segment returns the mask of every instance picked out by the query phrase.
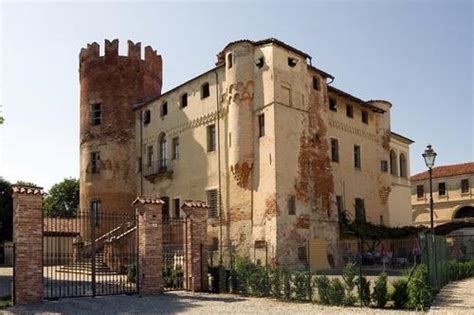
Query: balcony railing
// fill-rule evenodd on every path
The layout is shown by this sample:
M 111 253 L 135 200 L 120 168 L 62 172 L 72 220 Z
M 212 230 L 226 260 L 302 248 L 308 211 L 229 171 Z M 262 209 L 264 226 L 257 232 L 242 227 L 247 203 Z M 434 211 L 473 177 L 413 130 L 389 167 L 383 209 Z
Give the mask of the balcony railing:
M 162 159 L 164 160 L 158 160 L 149 162 L 144 164 L 142 168 L 142 172 L 144 177 L 149 178 L 153 178 L 163 176 L 167 176 L 169 177 L 172 173 L 172 166 L 170 161 L 166 159 Z

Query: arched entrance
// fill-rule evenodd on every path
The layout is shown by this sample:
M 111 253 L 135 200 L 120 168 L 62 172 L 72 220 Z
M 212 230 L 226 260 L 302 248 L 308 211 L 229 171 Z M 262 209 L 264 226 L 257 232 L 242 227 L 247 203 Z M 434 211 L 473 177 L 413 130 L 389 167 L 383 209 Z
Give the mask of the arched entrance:
M 456 211 L 453 218 L 456 219 L 470 218 L 474 218 L 474 207 L 472 206 L 464 206 Z

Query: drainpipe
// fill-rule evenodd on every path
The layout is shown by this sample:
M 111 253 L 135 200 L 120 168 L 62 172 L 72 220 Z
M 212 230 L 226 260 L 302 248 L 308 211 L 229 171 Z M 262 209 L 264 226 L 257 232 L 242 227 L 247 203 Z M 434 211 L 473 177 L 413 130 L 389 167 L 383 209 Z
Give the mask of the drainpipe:
M 143 194 L 143 166 L 143 146 L 142 142 L 143 124 L 142 126 L 143 118 L 143 109 L 141 109 L 140 112 L 140 118 L 139 122 L 140 128 L 140 142 L 139 140 L 140 148 L 140 157 L 139 161 L 140 165 L 139 164 L 140 176 L 140 195 L 138 196 L 142 196 Z
M 218 166 L 218 191 L 219 213 L 219 265 L 222 265 L 223 259 L 222 245 L 223 241 L 222 242 L 223 232 L 222 208 L 221 179 L 221 159 L 220 122 L 220 118 L 219 95 L 218 74 L 217 69 L 213 72 L 215 73 L 216 89 L 216 102 L 217 124 L 217 144 Z

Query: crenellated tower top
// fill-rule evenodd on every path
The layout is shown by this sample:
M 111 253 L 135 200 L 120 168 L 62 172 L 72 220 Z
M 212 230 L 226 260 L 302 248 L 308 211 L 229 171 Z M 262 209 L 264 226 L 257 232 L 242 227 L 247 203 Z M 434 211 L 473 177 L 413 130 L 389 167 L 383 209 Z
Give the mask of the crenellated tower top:
M 127 56 L 119 56 L 119 40 L 115 39 L 111 41 L 106 39 L 104 49 L 104 55 L 100 56 L 100 45 L 96 42 L 88 44 L 86 48 L 82 48 L 79 55 L 80 71 L 81 77 L 88 74 L 91 69 L 94 69 L 101 64 L 115 66 L 137 66 L 141 70 L 146 71 L 161 78 L 162 68 L 162 57 L 150 46 L 145 47 L 144 59 L 142 59 L 141 52 L 141 43 L 139 42 L 135 43 L 128 39 L 128 51 Z

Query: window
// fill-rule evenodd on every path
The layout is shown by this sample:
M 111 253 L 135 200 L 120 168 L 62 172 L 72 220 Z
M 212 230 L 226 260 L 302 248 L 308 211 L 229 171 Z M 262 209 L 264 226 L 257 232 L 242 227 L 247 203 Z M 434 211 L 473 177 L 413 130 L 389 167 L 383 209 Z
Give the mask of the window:
M 346 116 L 350 118 L 353 118 L 353 106 L 349 104 L 346 104 Z
M 359 198 L 355 198 L 355 218 L 357 222 L 364 222 L 366 221 L 365 208 L 365 204 L 364 199 Z
M 360 146 L 356 145 L 354 147 L 354 167 L 358 169 L 362 168 L 361 167 L 361 150 Z
M 168 221 L 170 217 L 170 198 L 168 197 L 161 197 L 161 199 L 164 203 L 162 206 L 162 217 L 163 221 Z
M 213 189 L 211 190 L 207 190 L 206 192 L 207 198 L 207 202 L 209 207 L 208 211 L 208 217 L 211 218 L 215 218 L 219 217 L 219 194 L 217 189 Z
M 295 67 L 298 61 L 297 60 L 297 59 L 290 57 L 288 57 L 288 65 L 291 67 Z
M 153 156 L 153 146 L 148 146 L 147 151 L 147 166 L 150 167 L 152 166 Z
M 337 110 L 337 102 L 335 98 L 330 97 L 329 100 L 329 109 L 332 111 L 336 112 Z
M 90 108 L 90 121 L 91 125 L 95 126 L 101 124 L 102 115 L 101 110 L 101 104 L 99 103 L 95 103 L 97 104 L 92 104 Z
M 336 198 L 336 202 L 338 214 L 340 216 L 344 212 L 343 197 L 339 195 L 337 195 Z
M 265 134 L 265 123 L 264 114 L 262 114 L 258 116 L 259 132 L 259 137 L 263 137 Z
M 163 117 L 167 115 L 168 113 L 168 106 L 167 102 L 163 102 L 165 103 L 162 103 L 160 111 L 160 116 Z
M 173 149 L 172 156 L 173 160 L 175 160 L 179 159 L 179 139 L 180 138 L 176 137 L 172 139 L 172 145 Z
M 207 151 L 210 152 L 215 151 L 216 149 L 216 130 L 215 125 L 211 125 L 207 127 Z
M 159 139 L 159 152 L 160 164 L 160 168 L 166 168 L 167 164 L 167 142 L 166 135 L 163 133 L 162 133 Z
M 263 67 L 265 63 L 264 62 L 264 58 L 263 56 L 259 58 L 258 58 L 256 62 L 256 65 L 259 69 Z
M 143 118 L 143 121 L 144 125 L 148 125 L 151 121 L 151 114 L 150 110 L 145 110 Z
M 368 124 L 369 120 L 369 115 L 367 111 L 361 111 L 362 117 L 362 122 L 366 124 Z
M 313 77 L 313 89 L 319 91 L 320 89 L 320 82 L 319 78 L 315 77 Z
M 442 182 L 438 183 L 438 192 L 439 196 L 445 196 L 446 194 L 446 187 L 445 182 Z
M 338 140 L 332 138 L 331 141 L 331 160 L 338 163 L 339 161 L 339 151 Z
M 201 86 L 201 99 L 206 98 L 210 96 L 210 90 L 209 83 L 207 82 L 205 83 Z
M 461 193 L 468 193 L 470 189 L 469 180 L 470 179 L 464 179 L 462 180 L 461 181 Z
M 288 214 L 291 215 L 295 215 L 296 213 L 296 199 L 294 195 L 290 195 L 288 199 Z
M 137 165 L 138 163 L 137 168 L 137 172 L 141 172 L 142 170 L 142 159 L 140 156 L 137 160 Z
M 90 209 L 94 219 L 95 225 L 98 226 L 99 224 L 100 219 L 101 215 L 101 201 L 99 200 L 92 200 L 90 203 Z
M 179 218 L 180 216 L 180 199 L 176 198 L 177 199 L 173 199 L 173 204 L 174 208 L 173 215 L 174 218 Z
M 228 69 L 232 68 L 233 64 L 233 57 L 232 53 L 229 53 L 227 56 L 227 67 Z
M 381 163 L 381 172 L 383 172 L 387 173 L 388 171 L 388 161 L 386 160 L 382 160 Z
M 180 102 L 181 108 L 183 108 L 187 107 L 188 103 L 188 97 L 187 93 L 183 93 L 185 94 L 182 94 L 180 100 L 181 100 Z
M 307 251 L 305 246 L 301 246 L 303 247 L 298 247 L 298 258 L 300 262 L 306 263 L 307 261 Z
M 424 185 L 417 185 L 416 188 L 417 194 L 417 198 L 423 198 L 424 196 Z
M 397 176 L 397 159 L 396 154 L 392 149 L 390 152 L 390 173 L 395 176 Z
M 90 158 L 91 160 L 91 173 L 95 174 L 99 174 L 100 172 L 100 152 L 91 152 Z
M 408 178 L 407 177 L 407 161 L 405 156 L 402 152 L 399 157 L 400 171 L 400 177 Z

